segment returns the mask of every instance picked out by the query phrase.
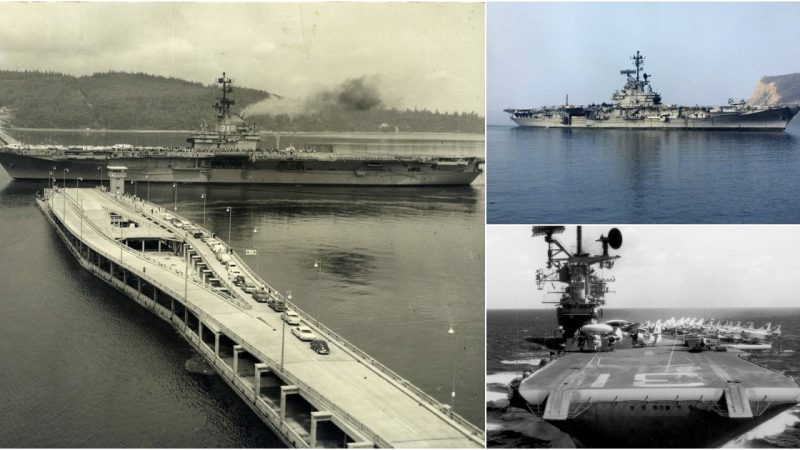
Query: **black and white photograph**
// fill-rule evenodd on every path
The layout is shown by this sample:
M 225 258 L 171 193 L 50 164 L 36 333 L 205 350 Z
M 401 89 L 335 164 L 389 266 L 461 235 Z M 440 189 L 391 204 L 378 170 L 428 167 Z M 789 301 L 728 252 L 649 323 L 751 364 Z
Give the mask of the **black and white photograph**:
M 557 225 L 491 225 L 487 227 L 487 443 L 489 448 L 793 448 L 800 444 L 796 427 L 800 422 L 798 364 L 800 314 L 796 286 L 800 263 L 796 257 L 800 242 L 798 226 L 682 225 L 561 226 Z
M 485 448 L 484 153 L 484 5 L 480 3 L 25 3 L 5 2 L 0 9 L 7 22 L 0 31 L 0 322 L 3 339 L 0 384 L 0 447 L 87 448 L 285 448 Z

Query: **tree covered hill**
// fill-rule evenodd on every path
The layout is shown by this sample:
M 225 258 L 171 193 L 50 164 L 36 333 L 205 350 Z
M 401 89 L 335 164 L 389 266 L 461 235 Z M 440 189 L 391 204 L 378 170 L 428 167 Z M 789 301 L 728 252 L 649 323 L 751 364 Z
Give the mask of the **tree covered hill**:
M 142 74 L 117 73 L 113 72 L 77 77 L 57 73 L 0 71 L 0 105 L 10 109 L 12 113 L 11 124 L 18 127 L 45 128 L 98 128 L 121 129 L 195 129 L 203 120 L 214 121 L 214 110 L 210 107 L 218 93 L 217 88 L 176 79 Z M 246 104 L 262 100 L 269 96 L 266 92 L 243 88 L 236 90 L 237 99 Z
M 217 87 L 178 79 L 139 73 L 108 72 L 78 77 L 58 73 L 33 71 L 0 71 L 0 106 L 10 110 L 10 126 L 26 128 L 61 128 L 150 129 L 154 130 L 197 129 L 203 121 L 213 125 L 216 119 L 212 106 L 220 92 Z M 254 123 L 261 129 L 283 131 L 377 131 L 382 124 L 387 124 L 391 130 L 423 132 L 483 132 L 483 118 L 476 114 L 443 114 L 427 111 L 403 111 L 381 107 L 368 110 L 330 109 L 298 114 L 255 115 L 246 118 L 247 122 Z M 236 86 L 233 94 L 236 104 L 233 110 L 237 112 L 270 96 L 268 92 Z

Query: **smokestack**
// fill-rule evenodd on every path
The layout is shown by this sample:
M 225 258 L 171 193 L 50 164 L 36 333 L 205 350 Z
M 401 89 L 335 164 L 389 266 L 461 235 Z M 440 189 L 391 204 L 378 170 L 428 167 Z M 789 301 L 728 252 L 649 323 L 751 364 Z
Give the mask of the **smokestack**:
M 579 255 L 582 253 L 582 228 L 581 226 L 577 226 L 577 250 L 576 254 Z

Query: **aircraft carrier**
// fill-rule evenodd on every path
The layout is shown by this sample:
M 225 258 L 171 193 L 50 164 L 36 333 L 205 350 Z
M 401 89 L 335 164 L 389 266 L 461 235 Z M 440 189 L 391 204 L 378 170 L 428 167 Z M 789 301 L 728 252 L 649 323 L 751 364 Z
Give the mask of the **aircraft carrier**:
M 351 155 L 332 152 L 320 147 L 264 149 L 255 126 L 247 124 L 241 116 L 231 113 L 231 106 L 236 104 L 229 94 L 233 91 L 231 79 L 224 74 L 217 81 L 221 88 L 221 95 L 213 106 L 216 110 L 217 124 L 212 130 L 205 126 L 186 139 L 190 146 L 180 148 L 158 147 L 139 147 L 123 144 L 106 147 L 84 146 L 23 145 L 6 134 L 0 134 L 0 163 L 12 178 L 41 180 L 53 178 L 72 180 L 107 180 L 107 167 L 127 166 L 129 181 L 197 183 L 362 185 L 403 186 L 428 185 L 468 185 L 482 173 L 483 158 L 471 156 L 408 156 L 391 154 Z
M 606 128 L 629 129 L 681 129 L 704 130 L 772 130 L 783 131 L 800 109 L 797 105 L 760 106 L 747 104 L 744 100 L 729 99 L 727 106 L 684 106 L 663 104 L 660 94 L 653 90 L 649 79 L 651 75 L 643 72 L 644 58 L 638 50 L 632 58 L 635 69 L 620 70 L 621 74 L 626 76 L 626 82 L 623 88 L 614 92 L 611 98 L 614 103 L 593 104 L 586 106 L 569 105 L 568 96 L 564 105 L 529 109 L 504 109 L 511 115 L 511 119 L 520 126 L 548 128 Z
M 721 346 L 712 351 L 696 346 L 689 348 L 679 341 L 670 339 L 655 345 L 644 340 L 635 343 L 613 327 L 621 320 L 601 323 L 607 285 L 614 279 L 601 276 L 601 269 L 611 270 L 619 256 L 611 256 L 608 249 L 619 249 L 622 243 L 622 234 L 616 228 L 598 238 L 603 246 L 603 255 L 592 255 L 582 251 L 580 226 L 577 232 L 577 250 L 571 251 L 553 235 L 564 231 L 564 226 L 533 227 L 533 236 L 543 236 L 548 245 L 547 271 L 541 269 L 536 273 L 537 286 L 565 284 L 557 306 L 558 329 L 547 335 L 525 338 L 553 349 L 551 361 L 511 383 L 509 393 L 510 405 L 540 417 L 569 435 L 580 445 L 588 447 L 718 447 L 800 402 L 800 387 L 794 379 L 751 362 L 744 353 Z M 638 324 L 634 324 L 626 329 L 634 336 Z M 608 342 L 609 335 L 616 337 L 612 347 Z

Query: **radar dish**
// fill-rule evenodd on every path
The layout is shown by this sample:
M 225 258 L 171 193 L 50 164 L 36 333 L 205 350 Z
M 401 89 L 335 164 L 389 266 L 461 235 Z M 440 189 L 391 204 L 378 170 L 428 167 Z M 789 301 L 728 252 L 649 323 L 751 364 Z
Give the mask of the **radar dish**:
M 609 232 L 607 237 L 609 246 L 616 250 L 620 248 L 622 244 L 623 239 L 620 230 L 616 228 L 612 228 Z
M 554 234 L 562 233 L 565 229 L 565 226 L 532 226 L 532 236 L 539 236 L 543 235 L 550 236 Z

